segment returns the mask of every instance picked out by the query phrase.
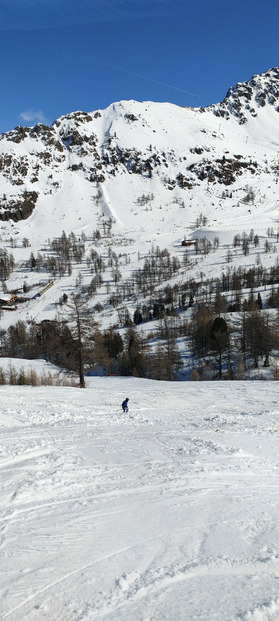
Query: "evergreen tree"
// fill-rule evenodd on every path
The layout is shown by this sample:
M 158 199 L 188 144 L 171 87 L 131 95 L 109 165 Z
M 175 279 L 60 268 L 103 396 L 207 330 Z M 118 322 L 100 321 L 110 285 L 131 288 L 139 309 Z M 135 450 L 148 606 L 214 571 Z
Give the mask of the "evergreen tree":
M 218 357 L 218 373 L 220 379 L 222 376 L 222 359 L 224 352 L 228 350 L 229 346 L 229 335 L 227 322 L 221 317 L 217 317 L 214 321 L 211 329 L 210 336 L 210 342 L 212 350 L 217 353 Z

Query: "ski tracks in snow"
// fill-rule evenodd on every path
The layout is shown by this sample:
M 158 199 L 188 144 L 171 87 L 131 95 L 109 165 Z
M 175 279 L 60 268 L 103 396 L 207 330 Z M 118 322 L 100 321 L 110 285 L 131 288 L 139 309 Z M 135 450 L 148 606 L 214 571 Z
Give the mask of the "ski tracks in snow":
M 197 617 L 202 621 L 277 621 L 279 617 L 278 588 L 279 563 L 278 488 L 279 461 L 278 440 L 278 411 L 275 406 L 276 400 L 261 382 L 256 400 L 252 388 L 223 385 L 200 387 L 198 396 L 196 386 L 121 380 L 99 380 L 92 382 L 96 390 L 57 389 L 15 390 L 20 407 L 13 407 L 9 387 L 2 389 L 2 406 L 7 405 L 2 429 L 1 490 L 2 565 L 5 569 L 0 584 L 3 606 L 2 618 L 11 621 L 129 621 L 183 621 Z M 126 392 L 132 394 L 129 416 L 116 412 L 115 406 Z M 184 402 L 186 387 L 188 392 L 187 407 Z M 169 406 L 175 402 L 175 411 Z

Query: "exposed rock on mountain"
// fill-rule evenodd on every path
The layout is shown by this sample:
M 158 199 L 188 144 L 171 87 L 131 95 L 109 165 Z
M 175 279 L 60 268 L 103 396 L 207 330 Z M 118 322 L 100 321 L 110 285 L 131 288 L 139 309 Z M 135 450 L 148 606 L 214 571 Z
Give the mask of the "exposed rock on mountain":
M 1 202 L 0 219 L 4 221 L 11 220 L 16 222 L 27 219 L 32 213 L 36 204 L 38 197 L 37 192 L 29 192 L 25 191 L 21 196 L 19 196 L 15 199 L 10 198 L 7 202 L 4 197 Z
M 254 75 L 248 82 L 239 83 L 235 86 L 230 88 L 224 100 L 219 104 L 212 106 L 215 115 L 229 119 L 231 114 L 237 118 L 240 124 L 246 123 L 250 113 L 251 117 L 257 117 L 258 113 L 258 109 L 263 107 L 268 104 L 274 107 L 279 114 L 279 68 L 274 68 L 260 75 Z

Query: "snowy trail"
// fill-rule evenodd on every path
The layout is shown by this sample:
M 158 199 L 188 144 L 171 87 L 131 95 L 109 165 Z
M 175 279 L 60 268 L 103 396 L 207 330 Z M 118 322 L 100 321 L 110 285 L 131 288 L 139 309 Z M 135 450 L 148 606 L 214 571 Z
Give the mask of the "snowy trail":
M 97 378 L 90 380 L 88 389 L 56 388 L 1 387 L 0 538 L 1 567 L 0 590 L 3 620 L 21 621 L 193 621 L 279 621 L 279 413 L 278 398 L 279 386 L 276 382 L 184 383 L 152 382 L 130 378 Z M 118 405 L 126 394 L 130 395 L 130 416 L 124 416 Z

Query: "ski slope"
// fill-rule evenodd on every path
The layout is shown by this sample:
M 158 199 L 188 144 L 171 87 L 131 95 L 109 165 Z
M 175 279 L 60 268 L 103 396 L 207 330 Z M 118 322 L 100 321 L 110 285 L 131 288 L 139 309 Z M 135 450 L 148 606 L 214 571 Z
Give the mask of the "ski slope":
M 215 621 L 279 621 L 279 522 L 279 429 L 278 382 L 169 383 L 113 377 L 87 379 L 87 390 L 53 387 L 1 386 L 1 491 L 1 569 L 0 582 L 1 620 L 6 621 Z M 130 399 L 129 415 L 122 414 L 121 403 L 127 395 Z

